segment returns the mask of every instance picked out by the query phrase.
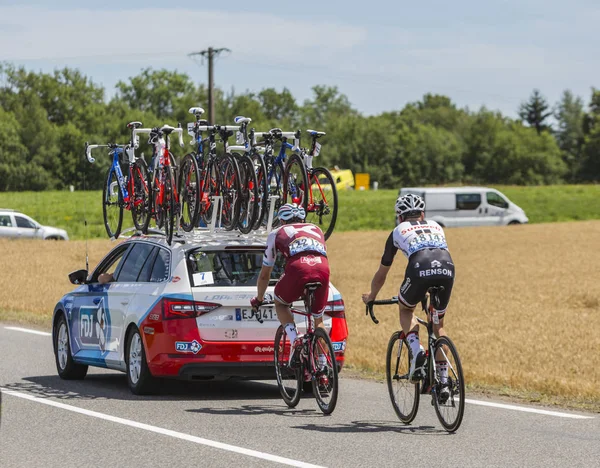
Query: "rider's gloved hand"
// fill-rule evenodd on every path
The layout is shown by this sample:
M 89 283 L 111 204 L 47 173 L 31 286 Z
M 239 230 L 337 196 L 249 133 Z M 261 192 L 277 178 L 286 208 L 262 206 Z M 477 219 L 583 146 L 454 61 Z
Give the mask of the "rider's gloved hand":
M 251 299 L 250 303 L 252 307 L 253 308 L 257 308 L 261 306 L 263 302 L 263 300 L 259 300 L 256 296 Z

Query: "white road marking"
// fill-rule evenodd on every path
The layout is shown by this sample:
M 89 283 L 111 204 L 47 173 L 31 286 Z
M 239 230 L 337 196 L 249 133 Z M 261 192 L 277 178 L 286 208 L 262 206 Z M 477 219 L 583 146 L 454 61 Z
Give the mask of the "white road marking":
M 146 424 L 89 410 L 54 401 L 11 390 L 1 389 L 4 395 L 9 395 L 73 412 L 101 419 L 136 428 L 207 446 L 252 457 L 274 462 L 286 465 L 305 468 L 323 468 L 323 467 L 291 459 L 270 454 L 215 441 Z
M 51 333 L 47 332 L 38 331 L 38 330 L 29 329 L 18 327 L 5 326 L 4 328 L 8 330 L 18 331 L 33 334 L 44 336 L 51 336 Z
M 567 418 L 578 419 L 594 419 L 594 417 L 575 414 L 552 411 L 529 407 L 519 406 L 478 400 L 466 399 L 466 403 L 483 406 L 493 407 L 510 410 L 541 414 L 551 416 Z

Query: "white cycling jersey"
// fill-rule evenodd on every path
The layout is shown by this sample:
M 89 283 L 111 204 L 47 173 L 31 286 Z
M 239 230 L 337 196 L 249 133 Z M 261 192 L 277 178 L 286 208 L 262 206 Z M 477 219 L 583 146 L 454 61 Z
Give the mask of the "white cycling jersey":
M 387 266 L 391 265 L 395 254 L 398 249 L 402 251 L 407 258 L 419 251 L 428 248 L 436 248 L 448 250 L 445 235 L 443 229 L 437 222 L 428 220 L 422 221 L 406 221 L 401 223 L 393 230 L 388 239 L 382 259 L 382 264 Z

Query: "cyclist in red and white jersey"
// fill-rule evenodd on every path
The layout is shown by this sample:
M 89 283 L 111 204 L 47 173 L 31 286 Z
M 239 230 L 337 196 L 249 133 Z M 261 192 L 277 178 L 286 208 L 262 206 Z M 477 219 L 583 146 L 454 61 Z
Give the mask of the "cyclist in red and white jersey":
M 400 324 L 410 348 L 411 361 L 409 379 L 415 382 L 424 376 L 423 366 L 427 357 L 419 339 L 419 325 L 413 314 L 414 308 L 424 297 L 430 287 L 439 286 L 444 288 L 432 300 L 432 304 L 439 317 L 439 323 L 432 326 L 437 337 L 445 335 L 443 328 L 444 318 L 451 294 L 455 275 L 455 268 L 449 252 L 443 228 L 436 222 L 424 219 L 425 203 L 421 197 L 410 193 L 397 199 L 395 207 L 400 224 L 389 234 L 379 268 L 371 281 L 371 291 L 361 296 L 365 303 L 373 301 L 384 284 L 396 252 L 400 249 L 408 259 L 405 276 L 398 295 L 400 318 Z M 447 362 L 440 357 L 437 370 L 444 384 L 447 377 Z M 441 393 L 448 393 L 448 389 L 444 386 Z
M 294 345 L 290 354 L 290 364 L 297 347 L 301 344 L 290 308 L 291 304 L 303 296 L 305 283 L 320 282 L 322 286 L 315 290 L 311 313 L 314 318 L 315 326 L 323 326 L 323 314 L 328 300 L 330 270 L 327 255 L 324 235 L 321 229 L 313 224 L 304 222 L 305 216 L 305 210 L 294 203 L 282 205 L 278 211 L 278 217 L 284 224 L 270 233 L 268 237 L 262 266 L 257 283 L 258 293 L 251 301 L 252 307 L 258 307 L 262 304 L 278 251 L 282 253 L 286 261 L 284 272 L 281 276 L 274 290 L 276 311 L 279 320 L 290 340 Z

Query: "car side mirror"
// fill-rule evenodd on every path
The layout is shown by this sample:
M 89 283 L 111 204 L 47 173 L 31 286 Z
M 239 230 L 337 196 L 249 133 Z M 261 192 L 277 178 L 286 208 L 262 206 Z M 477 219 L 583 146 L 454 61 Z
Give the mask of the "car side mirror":
M 88 275 L 88 271 L 84 269 L 81 269 L 70 273 L 69 274 L 68 276 L 71 283 L 77 285 L 85 284 Z

